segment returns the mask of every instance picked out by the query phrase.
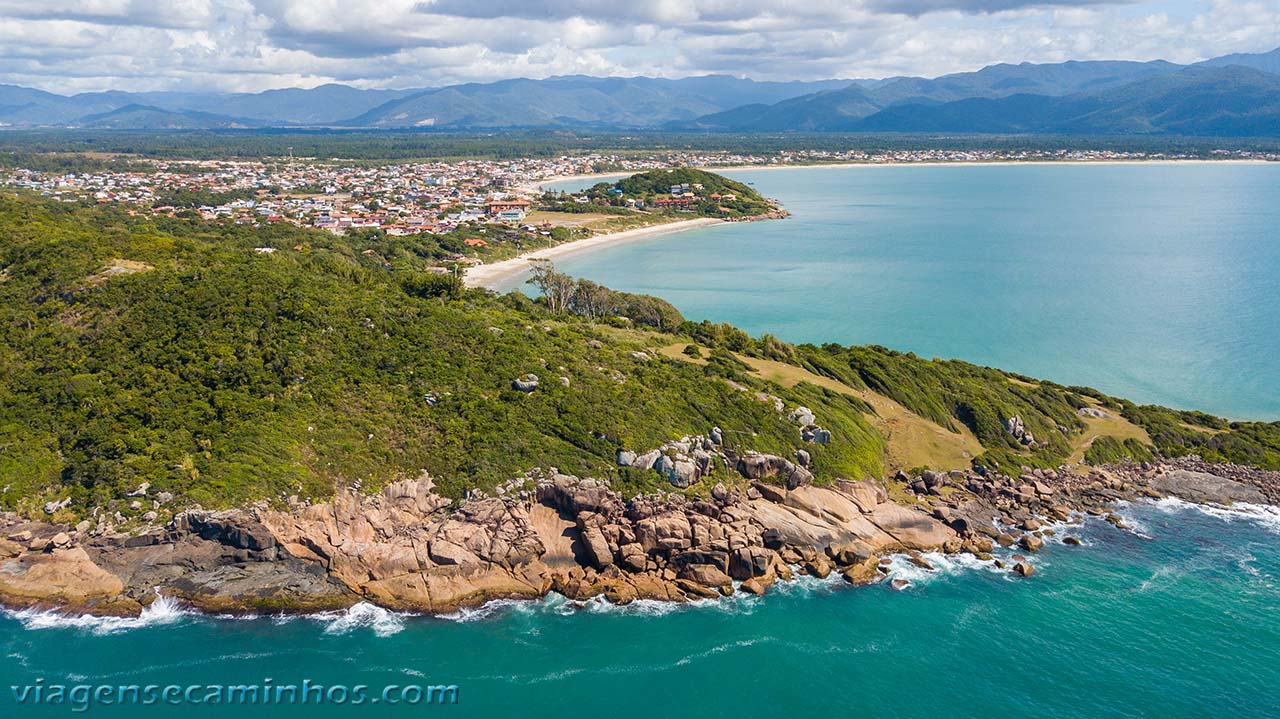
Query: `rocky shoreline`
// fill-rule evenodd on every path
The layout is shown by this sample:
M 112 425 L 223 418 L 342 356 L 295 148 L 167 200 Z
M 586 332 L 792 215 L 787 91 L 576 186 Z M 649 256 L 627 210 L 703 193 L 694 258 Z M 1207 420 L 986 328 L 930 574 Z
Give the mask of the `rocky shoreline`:
M 1280 473 L 1203 462 L 1194 457 L 1143 465 L 1112 466 L 1079 473 L 1067 470 L 1026 470 L 1019 479 L 987 469 L 896 476 L 883 482 L 838 480 L 818 487 L 802 465 L 771 455 L 734 455 L 707 437 L 681 440 L 689 456 L 657 469 L 694 482 L 712 462 L 724 462 L 743 478 L 732 486 L 717 483 L 705 499 L 670 492 L 625 499 L 601 481 L 546 471 L 532 472 L 491 497 L 477 495 L 458 505 L 434 493 L 430 477 L 393 484 L 372 497 L 346 490 L 327 503 L 274 510 L 183 511 L 166 525 L 123 534 L 0 515 L 0 601 L 4 606 L 101 615 L 135 615 L 161 595 L 201 611 L 232 614 L 324 611 L 367 602 L 395 610 L 441 614 L 499 599 L 534 599 L 554 591 L 576 601 L 599 596 L 620 605 L 642 598 L 679 602 L 744 592 L 759 594 L 799 572 L 823 578 L 838 572 L 852 585 L 882 581 L 890 554 L 900 554 L 928 569 L 921 552 L 968 553 L 989 562 L 995 545 L 1015 546 L 1030 555 L 1042 548 L 1050 522 L 1068 522 L 1086 512 L 1120 524 L 1116 502 L 1172 496 L 1203 504 L 1275 503 L 1280 494 Z M 1025 577 L 1035 571 L 1033 560 L 1019 555 L 1010 570 Z

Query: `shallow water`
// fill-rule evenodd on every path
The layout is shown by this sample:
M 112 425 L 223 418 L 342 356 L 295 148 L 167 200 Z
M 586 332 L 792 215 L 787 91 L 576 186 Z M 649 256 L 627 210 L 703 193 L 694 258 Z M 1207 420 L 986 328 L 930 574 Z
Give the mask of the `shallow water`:
M 1238 419 L 1280 420 L 1280 163 L 1265 165 L 1215 164 L 963 166 L 815 168 L 727 172 L 781 202 L 794 213 L 787 221 L 728 225 L 631 243 L 564 259 L 560 269 L 624 290 L 656 294 L 674 303 L 687 317 L 731 322 L 756 334 L 767 332 L 793 342 L 879 344 L 928 356 L 954 357 L 1072 384 L 1086 384 L 1136 401 L 1199 409 Z
M 1280 515 L 1269 512 L 1209 514 L 1173 500 L 1126 508 L 1135 530 L 1121 531 L 1097 519 L 1063 532 L 1085 537 L 1085 547 L 1050 544 L 1034 559 L 1039 572 L 1021 581 L 980 562 L 930 557 L 940 571 L 930 572 L 897 561 L 894 572 L 913 581 L 906 591 L 807 580 L 781 587 L 763 598 L 738 598 L 686 607 L 646 603 L 619 608 L 593 602 L 579 608 L 561 599 L 500 603 L 447 618 L 400 616 L 367 606 L 319 618 L 220 619 L 159 612 L 144 627 L 58 622 L 26 615 L 0 617 L 0 677 L 5 685 L 36 681 L 96 684 L 293 682 L 458 685 L 460 699 L 455 706 L 384 706 L 238 707 L 234 713 L 249 716 L 410 716 L 436 712 L 465 716 L 560 716 L 577 713 L 615 717 L 780 715 L 908 717 L 967 716 L 1141 717 L 1280 716 Z M 91 716 L 173 716 L 170 707 L 92 707 Z M 68 708 L 23 708 L 15 716 L 67 716 Z M 225 715 L 208 707 L 183 707 L 183 716 Z M 6 685 L 0 713 L 15 705 Z

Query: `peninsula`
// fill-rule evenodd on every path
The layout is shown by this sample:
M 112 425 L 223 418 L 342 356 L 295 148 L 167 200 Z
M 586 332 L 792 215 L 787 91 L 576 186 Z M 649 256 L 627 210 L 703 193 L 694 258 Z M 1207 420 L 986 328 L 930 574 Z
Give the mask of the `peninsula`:
M 0 557 L 0 599 L 6 606 L 134 615 L 161 596 L 207 611 L 247 613 L 329 609 L 363 602 L 428 613 L 555 591 L 572 598 L 692 600 L 735 592 L 760 592 L 798 572 L 822 576 L 837 571 L 856 584 L 879 580 L 883 558 L 894 553 L 963 552 L 993 564 L 995 546 L 1016 543 L 1026 554 L 1006 568 L 1024 576 L 1035 571 L 1034 552 L 1082 513 L 1109 514 L 1117 501 L 1168 495 L 1215 503 L 1280 501 L 1280 424 L 1241 422 L 1133 403 L 1098 392 L 952 361 L 928 360 L 878 347 L 796 345 L 685 317 L 661 299 L 619 292 L 540 266 L 541 300 L 465 288 L 459 278 L 429 272 L 431 259 L 404 256 L 396 263 L 359 251 L 350 236 L 278 225 L 269 233 L 200 219 L 129 214 L 109 204 L 77 207 L 27 196 L 0 197 L 0 303 L 3 337 Z

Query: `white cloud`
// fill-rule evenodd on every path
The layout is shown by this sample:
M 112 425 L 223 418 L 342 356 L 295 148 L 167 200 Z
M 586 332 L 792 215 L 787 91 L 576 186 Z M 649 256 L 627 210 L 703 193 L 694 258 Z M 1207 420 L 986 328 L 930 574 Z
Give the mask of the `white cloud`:
M 589 0 L 41 0 L 0 0 L 0 81 L 62 92 L 111 89 L 207 89 L 248 90 L 342 82 L 367 87 L 408 87 L 573 73 L 678 76 L 716 72 L 770 79 L 934 75 L 977 68 L 995 62 L 1054 62 L 1072 59 L 1166 59 L 1185 62 L 1225 53 L 1266 51 L 1280 44 L 1280 0 L 835 0 L 666 0 L 606 3 Z

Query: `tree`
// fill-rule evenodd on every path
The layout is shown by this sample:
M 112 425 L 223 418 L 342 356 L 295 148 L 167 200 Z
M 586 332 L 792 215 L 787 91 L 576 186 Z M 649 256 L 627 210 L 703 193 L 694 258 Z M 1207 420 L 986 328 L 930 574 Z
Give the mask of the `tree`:
M 570 308 L 575 313 L 593 319 L 615 313 L 613 298 L 615 293 L 608 288 L 586 279 L 578 279 L 570 303 Z
M 533 264 L 533 276 L 529 282 L 538 287 L 546 299 L 548 307 L 553 313 L 562 313 L 568 310 L 577 286 L 573 278 L 568 275 L 557 272 L 553 263 L 547 260 L 535 260 Z
M 459 277 L 453 274 L 444 275 L 438 274 L 414 273 L 402 281 L 402 286 L 408 294 L 425 299 L 439 297 L 449 299 L 456 299 L 462 295 L 464 289 L 462 281 Z

